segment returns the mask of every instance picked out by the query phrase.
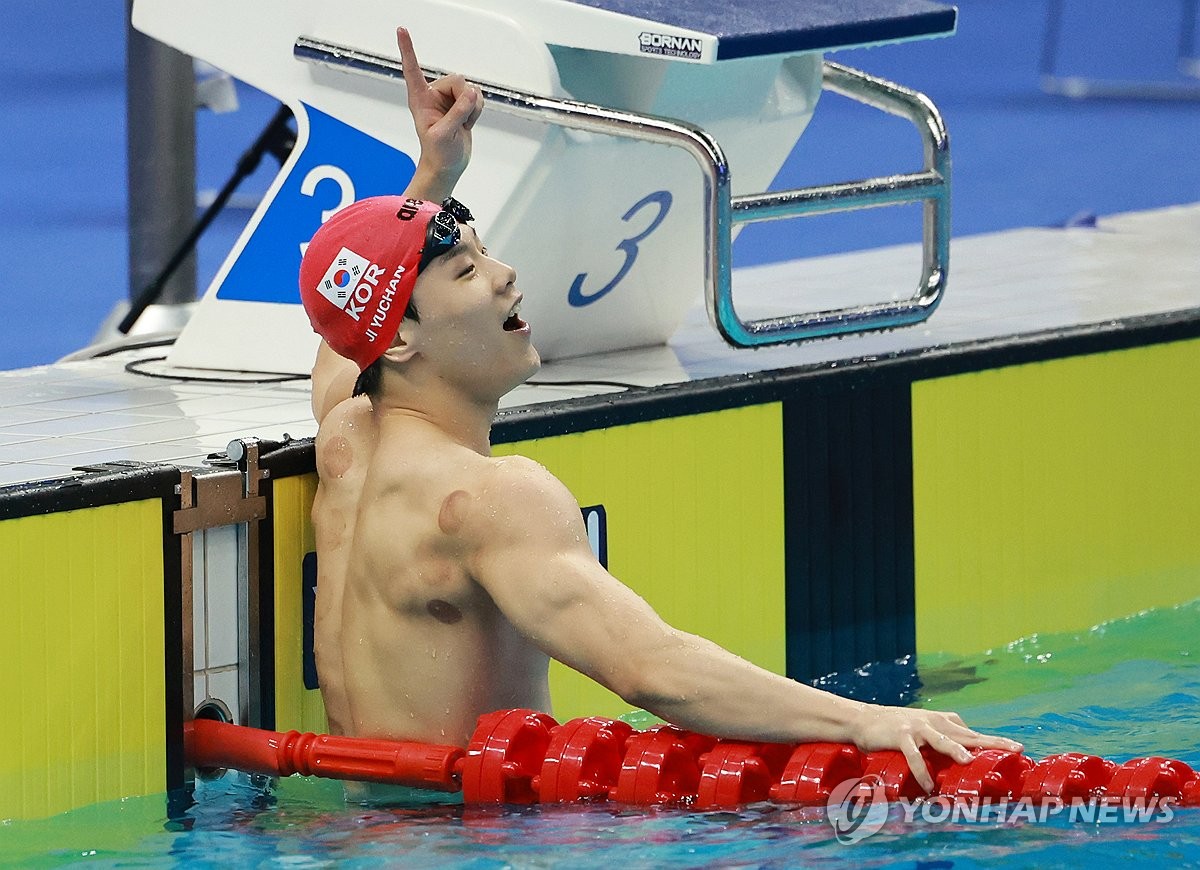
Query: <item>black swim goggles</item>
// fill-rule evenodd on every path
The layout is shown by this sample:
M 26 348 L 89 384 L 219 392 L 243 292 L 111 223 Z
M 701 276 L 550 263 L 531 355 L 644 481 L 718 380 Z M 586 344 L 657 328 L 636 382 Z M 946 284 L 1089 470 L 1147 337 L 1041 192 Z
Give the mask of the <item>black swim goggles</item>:
M 473 221 L 473 216 L 467 207 L 452 197 L 447 197 L 442 203 L 442 210 L 435 214 L 427 226 L 425 241 L 418 267 L 418 275 L 431 262 L 439 256 L 452 250 L 462 240 L 459 224 Z

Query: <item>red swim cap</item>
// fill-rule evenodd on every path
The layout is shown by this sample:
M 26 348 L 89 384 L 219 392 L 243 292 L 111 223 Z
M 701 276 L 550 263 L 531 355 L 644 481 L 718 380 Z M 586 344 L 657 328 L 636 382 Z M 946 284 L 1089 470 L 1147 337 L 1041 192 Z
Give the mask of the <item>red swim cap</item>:
M 316 231 L 302 259 L 299 278 L 301 298 L 313 328 L 336 353 L 357 363 L 361 372 L 373 363 L 390 347 L 413 292 L 430 221 L 443 209 L 438 203 L 395 196 L 381 196 L 358 200 L 335 214 Z

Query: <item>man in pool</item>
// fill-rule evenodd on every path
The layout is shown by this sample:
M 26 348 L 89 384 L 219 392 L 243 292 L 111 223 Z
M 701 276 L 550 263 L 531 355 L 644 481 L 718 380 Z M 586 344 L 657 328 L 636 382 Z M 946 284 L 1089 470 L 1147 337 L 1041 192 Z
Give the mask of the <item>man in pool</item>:
M 466 745 L 481 714 L 506 707 L 549 711 L 548 664 L 551 656 L 607 686 L 629 703 L 688 729 L 728 738 L 790 743 L 808 741 L 853 742 L 864 750 L 899 749 L 926 790 L 934 785 L 919 751 L 923 745 L 965 762 L 972 748 L 1021 748 L 1011 740 L 978 734 L 954 714 L 874 705 L 841 698 L 759 668 L 702 638 L 674 629 L 597 562 L 589 547 L 578 504 L 563 484 L 533 460 L 490 456 L 489 432 L 501 397 L 533 374 L 541 364 L 520 311 L 516 271 L 487 253 L 461 204 L 447 199 L 470 158 L 471 131 L 483 108 L 479 91 L 457 75 L 426 84 L 406 30 L 398 30 L 409 104 L 421 145 L 420 161 L 404 196 L 364 199 L 333 216 L 314 236 L 301 266 L 301 293 L 314 328 L 323 338 L 312 378 L 319 485 L 312 511 L 319 561 L 315 640 L 322 693 L 333 733 Z

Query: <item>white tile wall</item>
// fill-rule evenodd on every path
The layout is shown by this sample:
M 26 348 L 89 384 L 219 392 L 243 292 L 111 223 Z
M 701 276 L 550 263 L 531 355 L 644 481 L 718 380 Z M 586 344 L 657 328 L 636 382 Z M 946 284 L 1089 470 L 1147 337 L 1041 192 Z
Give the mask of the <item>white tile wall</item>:
M 194 673 L 193 684 L 194 689 L 193 696 L 194 709 L 199 707 L 206 698 L 210 697 L 208 687 L 208 681 L 207 674 L 203 672 L 198 671 Z
M 0 465 L 0 486 L 12 485 L 34 481 L 50 480 L 62 477 L 78 476 L 64 467 L 33 463 L 22 463 L 20 464 L 6 464 Z
M 238 531 L 236 526 L 225 526 L 196 532 L 193 536 L 193 657 L 194 703 L 197 707 L 207 698 L 218 698 L 227 704 L 236 717 L 239 706 L 237 669 L 238 661 L 238 609 L 237 605 L 238 559 Z
M 203 531 L 204 546 L 205 604 L 207 647 L 206 668 L 236 665 L 238 661 L 238 604 L 237 599 L 238 565 L 238 539 L 236 526 L 224 526 Z
M 226 668 L 206 671 L 207 697 L 218 699 L 225 703 L 233 715 L 234 721 L 240 723 L 242 719 L 240 712 L 239 681 L 236 668 Z
M 204 555 L 205 544 L 203 531 L 192 534 L 192 612 L 193 634 L 193 670 L 199 672 L 208 667 L 207 614 L 206 579 L 206 569 Z M 203 698 L 203 691 L 197 691 L 196 699 Z

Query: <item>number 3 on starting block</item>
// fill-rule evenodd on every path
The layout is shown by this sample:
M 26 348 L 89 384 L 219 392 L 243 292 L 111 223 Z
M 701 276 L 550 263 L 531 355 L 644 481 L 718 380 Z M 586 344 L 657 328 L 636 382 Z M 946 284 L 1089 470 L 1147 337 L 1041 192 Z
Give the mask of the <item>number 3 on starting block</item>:
M 586 272 L 578 274 L 568 292 L 568 303 L 574 307 L 582 307 L 595 302 L 613 290 L 633 267 L 639 252 L 638 244 L 645 239 L 659 227 L 670 209 L 673 201 L 671 193 L 665 190 L 658 190 L 637 201 L 620 219 L 628 222 L 644 209 L 657 204 L 658 211 L 648 226 L 638 234 L 625 239 L 618 243 L 617 250 L 625 254 L 625 258 L 618 272 L 609 282 L 599 289 L 590 293 L 585 292 L 583 285 L 589 276 Z
M 297 276 L 304 247 L 319 226 L 337 211 L 362 197 L 391 194 L 404 189 L 415 171 L 415 163 L 411 156 L 305 104 L 295 108 L 299 138 L 287 171 L 280 175 L 218 276 L 217 298 L 228 300 L 300 304 L 297 281 L 280 279 L 264 280 L 264 276 Z

